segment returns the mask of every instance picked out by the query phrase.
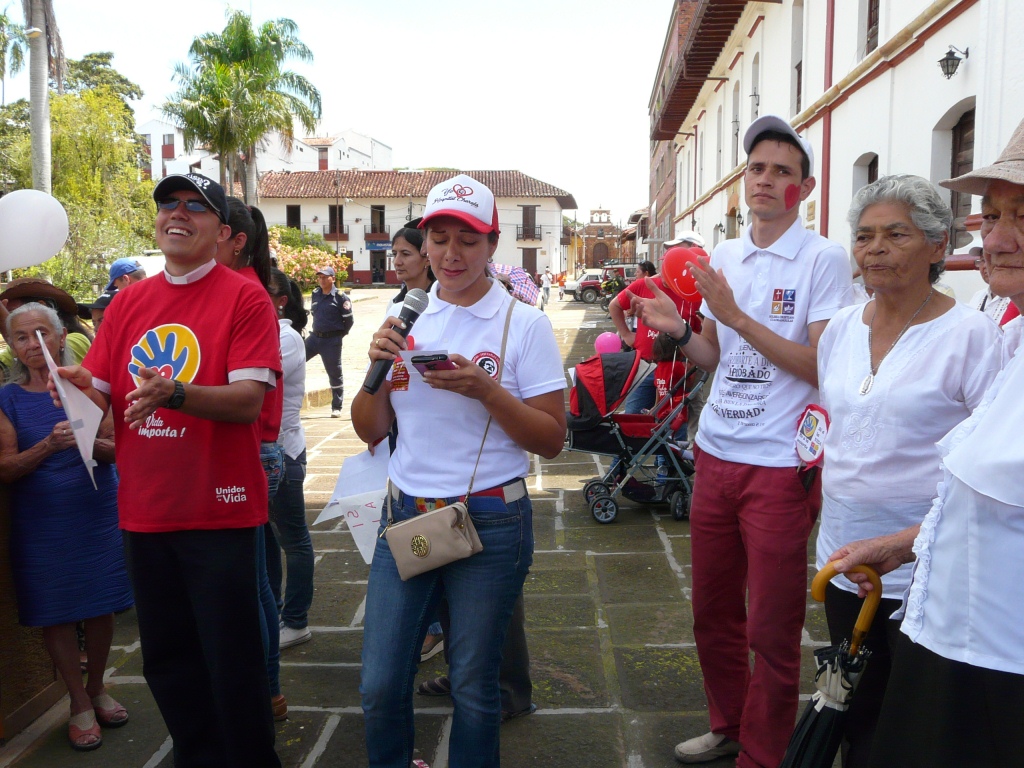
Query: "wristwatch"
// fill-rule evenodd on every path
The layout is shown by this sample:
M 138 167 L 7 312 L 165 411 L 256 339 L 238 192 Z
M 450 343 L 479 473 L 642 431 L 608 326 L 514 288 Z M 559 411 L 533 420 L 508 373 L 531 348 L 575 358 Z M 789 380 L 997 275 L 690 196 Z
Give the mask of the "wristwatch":
M 685 330 L 683 334 L 679 339 L 675 340 L 677 345 L 681 347 L 685 346 L 690 340 L 693 334 L 691 325 L 688 321 L 684 320 L 685 326 Z
M 177 380 L 174 380 L 174 392 L 170 397 L 165 407 L 173 410 L 180 409 L 183 405 L 185 401 L 185 392 L 183 383 Z

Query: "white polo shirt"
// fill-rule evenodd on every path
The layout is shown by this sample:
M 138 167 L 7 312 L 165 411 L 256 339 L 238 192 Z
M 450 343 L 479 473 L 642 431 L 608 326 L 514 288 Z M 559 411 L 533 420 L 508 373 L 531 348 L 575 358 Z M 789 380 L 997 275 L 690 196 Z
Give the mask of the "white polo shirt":
M 753 244 L 748 226 L 741 238 L 726 241 L 713 250 L 711 266 L 723 271 L 739 306 L 756 321 L 783 338 L 807 345 L 809 324 L 831 318 L 842 307 L 852 303 L 851 268 L 845 248 L 805 228 L 800 217 L 774 244 L 762 249 Z M 733 330 L 717 322 L 717 333 L 721 354 L 708 401 L 702 413 L 696 440 L 701 449 L 722 460 L 767 467 L 797 466 L 799 462 L 794 445 L 798 417 L 805 406 L 817 400 L 817 390 L 794 375 L 776 367 Z M 717 320 L 704 301 L 700 310 L 710 320 Z
M 488 420 L 487 411 L 477 400 L 428 386 L 415 371 L 398 362 L 392 367 L 390 400 L 396 414 L 399 428 L 398 442 L 389 465 L 390 478 L 399 489 L 415 496 L 446 497 L 465 495 Z M 412 329 L 417 350 L 440 350 L 460 354 L 495 375 L 501 349 L 502 336 L 509 302 L 515 301 L 497 281 L 492 280 L 489 292 L 474 305 L 464 308 L 439 299 L 437 282 L 431 289 L 429 304 Z M 512 316 L 501 383 L 516 399 L 523 400 L 565 388 L 566 381 L 560 353 L 546 313 L 517 301 Z M 491 425 L 473 486 L 480 491 L 529 474 L 529 456 L 493 421 Z

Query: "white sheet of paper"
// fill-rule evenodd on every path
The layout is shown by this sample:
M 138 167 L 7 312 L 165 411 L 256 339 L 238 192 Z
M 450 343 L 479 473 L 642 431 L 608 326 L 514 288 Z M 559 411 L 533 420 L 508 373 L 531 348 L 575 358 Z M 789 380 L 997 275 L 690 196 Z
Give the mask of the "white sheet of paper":
M 313 525 L 343 516 L 364 561 L 369 564 L 372 559 L 386 491 L 388 466 L 390 455 L 386 443 L 380 442 L 372 456 L 368 450 L 344 460 L 331 498 Z
M 96 486 L 93 470 L 97 463 L 93 458 L 93 449 L 98 429 L 103 417 L 103 412 L 88 396 L 74 385 L 65 385 L 65 380 L 57 373 L 57 366 L 43 340 L 41 333 L 36 331 L 40 342 L 48 368 L 52 375 L 62 404 L 71 426 L 77 445 L 94 487 Z

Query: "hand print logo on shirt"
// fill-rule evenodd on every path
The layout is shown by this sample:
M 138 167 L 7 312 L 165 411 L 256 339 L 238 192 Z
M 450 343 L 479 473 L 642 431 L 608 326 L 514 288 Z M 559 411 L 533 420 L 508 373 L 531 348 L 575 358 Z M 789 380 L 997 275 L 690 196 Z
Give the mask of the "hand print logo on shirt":
M 144 367 L 157 369 L 162 377 L 176 380 L 186 383 L 192 382 L 199 368 L 201 354 L 198 339 L 189 327 L 177 324 L 165 324 L 147 331 L 133 347 L 128 369 L 136 383 L 140 383 L 139 370 Z

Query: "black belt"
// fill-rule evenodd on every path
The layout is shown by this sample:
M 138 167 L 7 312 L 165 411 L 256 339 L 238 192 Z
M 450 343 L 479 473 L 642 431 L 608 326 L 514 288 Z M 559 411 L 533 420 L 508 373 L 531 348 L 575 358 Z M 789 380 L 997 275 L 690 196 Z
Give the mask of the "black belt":
M 317 331 L 315 330 L 311 332 L 315 336 L 319 338 L 331 338 L 343 336 L 344 332 L 340 330 L 328 331 Z

